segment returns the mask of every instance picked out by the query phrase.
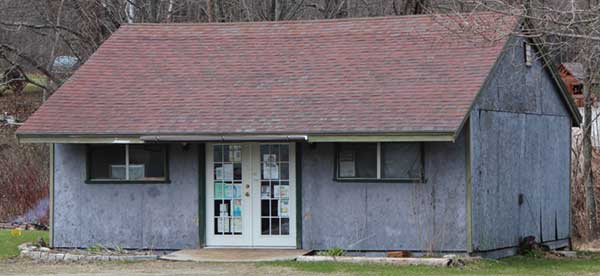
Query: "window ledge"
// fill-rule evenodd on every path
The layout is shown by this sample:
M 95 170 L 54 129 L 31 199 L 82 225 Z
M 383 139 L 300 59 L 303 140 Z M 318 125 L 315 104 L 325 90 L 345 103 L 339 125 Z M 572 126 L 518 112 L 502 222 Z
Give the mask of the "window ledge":
M 362 183 L 398 183 L 417 184 L 426 184 L 427 181 L 424 179 L 363 179 L 341 178 L 334 178 L 333 180 L 336 182 L 348 182 L 353 183 L 351 182 Z
M 85 183 L 88 184 L 114 184 L 118 185 L 125 184 L 169 184 L 172 182 L 168 179 L 164 180 L 86 180 Z

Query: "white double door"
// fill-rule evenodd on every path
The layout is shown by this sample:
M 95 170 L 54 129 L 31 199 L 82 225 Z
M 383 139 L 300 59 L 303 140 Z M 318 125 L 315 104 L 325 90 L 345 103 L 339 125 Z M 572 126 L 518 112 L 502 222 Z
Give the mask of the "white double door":
M 216 143 L 207 145 L 206 152 L 207 185 L 206 190 L 206 246 L 211 247 L 296 247 L 296 222 L 295 155 L 294 143 Z

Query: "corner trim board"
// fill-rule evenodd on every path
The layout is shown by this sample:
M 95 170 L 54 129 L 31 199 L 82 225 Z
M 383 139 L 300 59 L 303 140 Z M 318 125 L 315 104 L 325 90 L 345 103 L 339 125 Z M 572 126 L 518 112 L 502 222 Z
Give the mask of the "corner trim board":
M 302 249 L 302 223 L 303 219 L 302 210 L 302 171 L 303 163 L 302 165 L 303 153 L 303 143 L 296 143 L 296 154 L 295 152 L 296 162 L 295 167 L 296 173 L 296 196 L 295 194 L 296 200 L 296 237 L 297 249 Z
M 203 249 L 206 245 L 206 207 L 205 209 L 206 201 L 205 203 L 206 197 L 206 154 L 205 152 L 206 148 L 206 144 L 198 144 L 198 208 L 198 219 L 199 241 L 199 247 Z
M 471 253 L 473 252 L 472 223 L 472 182 L 471 159 L 471 120 L 467 120 L 465 127 L 465 136 L 466 172 L 466 246 L 467 252 Z
M 55 144 L 49 144 L 49 155 L 50 160 L 49 169 L 49 181 L 50 179 L 49 188 L 49 226 L 50 224 L 49 231 L 49 245 L 54 248 L 54 185 L 55 181 L 54 177 L 55 177 L 54 171 L 55 161 Z

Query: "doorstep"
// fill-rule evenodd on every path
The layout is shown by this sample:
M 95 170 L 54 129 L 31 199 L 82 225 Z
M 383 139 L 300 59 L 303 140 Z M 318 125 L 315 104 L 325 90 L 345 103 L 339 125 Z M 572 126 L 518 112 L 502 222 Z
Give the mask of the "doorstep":
M 201 249 L 186 249 L 174 252 L 160 257 L 161 260 L 180 261 L 209 262 L 258 262 L 273 261 L 294 260 L 310 252 L 306 250 L 290 249 L 261 249 L 225 248 L 203 248 Z

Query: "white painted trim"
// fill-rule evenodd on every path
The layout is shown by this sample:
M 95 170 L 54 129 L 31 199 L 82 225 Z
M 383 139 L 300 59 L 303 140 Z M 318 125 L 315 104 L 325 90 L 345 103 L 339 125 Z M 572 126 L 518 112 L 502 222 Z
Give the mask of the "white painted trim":
M 206 247 L 219 248 L 229 248 L 233 247 L 246 248 L 296 248 L 296 193 L 295 144 L 286 142 L 282 143 L 276 142 L 271 143 L 267 142 L 263 143 L 251 142 L 253 143 L 206 143 L 206 201 Z M 260 189 L 261 182 L 260 149 L 261 144 L 289 144 L 289 172 L 290 194 L 289 204 L 290 224 L 289 235 L 283 236 L 262 236 L 260 223 L 261 217 L 260 211 L 261 206 Z M 236 145 L 242 145 L 242 198 L 247 199 L 242 202 L 242 210 L 243 230 L 242 235 L 214 235 L 214 198 L 213 146 L 219 144 Z M 245 195 L 247 182 L 250 184 L 250 196 L 248 199 Z
M 452 135 L 434 135 L 430 136 L 424 135 L 417 135 L 413 136 L 409 135 L 308 135 L 308 142 L 454 142 L 455 140 Z
M 56 137 L 52 138 L 32 137 L 21 137 L 17 136 L 19 143 L 45 143 L 68 144 L 139 144 L 145 142 L 138 138 L 126 137 L 107 137 L 103 138 L 83 137 Z

